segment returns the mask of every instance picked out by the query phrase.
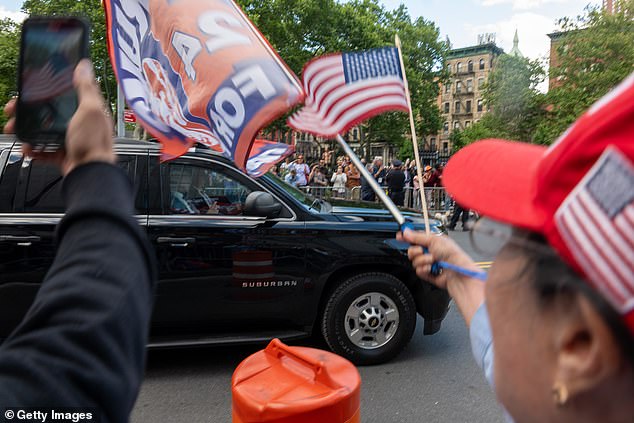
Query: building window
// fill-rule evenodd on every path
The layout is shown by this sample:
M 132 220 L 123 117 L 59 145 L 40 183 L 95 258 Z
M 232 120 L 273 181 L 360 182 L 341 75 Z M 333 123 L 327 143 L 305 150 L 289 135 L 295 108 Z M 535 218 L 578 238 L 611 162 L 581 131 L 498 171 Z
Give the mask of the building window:
M 444 122 L 443 125 L 443 132 L 444 134 L 448 134 L 449 130 L 449 124 L 448 122 Z
M 471 121 L 465 121 L 465 128 L 469 128 L 471 125 Z
M 493 66 L 493 58 L 491 58 L 490 61 L 490 67 L 492 70 Z
M 477 102 L 477 110 L 478 112 L 482 112 L 483 110 L 483 101 L 482 99 L 478 99 Z
M 485 61 L 482 57 L 479 61 L 479 70 L 484 70 L 485 68 Z
M 470 79 L 469 78 L 466 82 L 466 84 L 467 92 L 469 93 L 473 92 L 473 81 Z
M 449 113 L 450 111 L 450 104 L 449 102 L 445 102 L 444 105 L 444 113 Z
M 357 128 L 356 127 L 353 131 L 353 140 L 356 141 L 357 141 L 359 136 L 359 132 Z
M 484 78 L 478 78 L 478 89 L 481 89 L 484 84 Z
M 436 138 L 431 138 L 430 141 L 430 149 L 433 151 L 437 150 L 436 149 Z
M 451 89 L 451 83 L 447 83 L 445 86 L 445 93 L 450 93 Z
M 470 60 L 468 63 L 468 72 L 473 72 L 473 62 Z
M 443 153 L 447 154 L 449 149 L 449 142 L 445 141 L 444 143 L 443 141 Z
M 460 125 L 459 121 L 454 121 L 453 129 L 455 130 L 459 130 L 460 129 Z
M 466 101 L 465 109 L 465 113 L 471 113 L 472 103 L 471 99 Z
M 450 74 L 452 69 L 452 68 L 451 64 L 447 64 L 447 70 Z
M 462 91 L 462 83 L 461 81 L 457 81 L 456 84 L 456 93 L 461 93 Z
M 462 69 L 462 64 L 463 63 L 459 62 L 456 65 L 456 73 L 461 73 Z
M 455 103 L 454 112 L 456 113 L 460 113 L 461 111 L 461 106 L 460 101 L 456 101 Z

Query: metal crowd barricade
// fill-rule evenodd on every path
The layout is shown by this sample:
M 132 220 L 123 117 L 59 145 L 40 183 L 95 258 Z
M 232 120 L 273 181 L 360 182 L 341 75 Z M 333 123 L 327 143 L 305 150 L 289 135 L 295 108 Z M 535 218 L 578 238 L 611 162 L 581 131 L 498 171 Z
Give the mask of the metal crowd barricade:
M 321 186 L 303 186 L 298 189 L 317 198 L 326 199 L 333 197 L 332 187 L 326 186 L 327 187 Z
M 450 211 L 453 205 L 453 201 L 450 196 L 448 196 L 443 187 L 425 187 L 425 198 L 427 205 L 428 211 L 430 214 L 443 213 Z M 419 190 L 412 187 L 405 188 L 405 206 L 417 210 L 422 210 Z
M 428 211 L 432 216 L 437 213 L 445 213 L 453 209 L 453 200 L 446 193 L 443 187 L 432 187 L 430 188 L 425 188 L 425 195 Z M 340 199 L 345 199 L 355 201 L 360 201 L 361 187 L 355 187 L 351 189 L 346 189 L 344 194 L 335 190 L 331 187 L 304 186 L 299 189 L 318 198 L 327 199 L 333 198 Z M 412 209 L 422 211 L 419 190 L 412 187 L 405 188 L 404 206 Z

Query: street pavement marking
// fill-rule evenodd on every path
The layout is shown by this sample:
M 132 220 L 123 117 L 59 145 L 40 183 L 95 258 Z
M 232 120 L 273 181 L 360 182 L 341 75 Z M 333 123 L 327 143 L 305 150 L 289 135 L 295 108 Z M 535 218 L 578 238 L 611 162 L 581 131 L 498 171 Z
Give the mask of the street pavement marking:
M 493 262 L 491 261 L 485 261 L 481 262 L 476 262 L 476 265 L 483 269 L 489 269 L 491 266 Z

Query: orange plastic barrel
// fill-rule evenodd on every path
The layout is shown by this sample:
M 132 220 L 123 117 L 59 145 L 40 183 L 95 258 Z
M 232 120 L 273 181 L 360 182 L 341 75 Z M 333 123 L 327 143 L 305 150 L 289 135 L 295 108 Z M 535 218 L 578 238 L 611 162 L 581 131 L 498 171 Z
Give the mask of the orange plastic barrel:
M 250 356 L 237 367 L 232 377 L 232 407 L 233 423 L 253 423 L 257 422 L 280 423 L 358 423 L 360 419 L 360 393 L 361 379 L 356 367 L 346 359 L 326 351 L 304 347 L 289 347 L 277 339 L 273 339 L 265 349 Z

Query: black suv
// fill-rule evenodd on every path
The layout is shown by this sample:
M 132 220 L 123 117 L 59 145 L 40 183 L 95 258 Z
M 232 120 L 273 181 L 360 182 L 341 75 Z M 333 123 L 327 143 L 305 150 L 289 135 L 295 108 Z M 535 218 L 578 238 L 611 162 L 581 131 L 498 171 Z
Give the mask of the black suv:
M 360 365 L 385 362 L 402 350 L 413 334 L 418 312 L 424 319 L 424 334 L 437 333 L 448 309 L 448 294 L 417 278 L 407 258 L 406 245 L 393 239 L 398 227 L 389 214 L 374 203 L 331 203 L 307 195 L 269 174 L 255 180 L 237 169 L 230 161 L 207 150 L 193 149 L 179 159 L 160 164 L 158 144 L 122 139 L 115 142 L 120 165 L 135 183 L 137 218 L 157 252 L 160 274 L 151 329 L 150 347 L 165 347 L 256 342 L 276 337 L 288 340 L 309 336 L 319 329 L 332 350 Z M 16 139 L 0 135 L 0 338 L 6 338 L 25 315 L 55 255 L 54 230 L 64 211 L 61 195 L 61 176 L 54 166 L 23 157 Z M 417 228 L 422 228 L 422 219 L 410 213 L 409 217 Z M 445 231 L 435 221 L 433 231 Z

